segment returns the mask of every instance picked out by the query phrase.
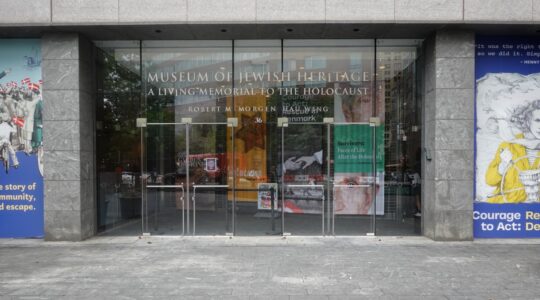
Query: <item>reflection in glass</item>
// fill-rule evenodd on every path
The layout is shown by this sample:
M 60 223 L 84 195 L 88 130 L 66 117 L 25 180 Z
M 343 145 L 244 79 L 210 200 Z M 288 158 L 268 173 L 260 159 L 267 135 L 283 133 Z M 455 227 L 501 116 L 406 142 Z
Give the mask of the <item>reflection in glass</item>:
M 127 222 L 137 220 L 140 216 L 141 207 L 140 182 L 140 150 L 139 135 L 135 128 L 135 120 L 138 116 L 141 104 L 140 57 L 139 42 L 124 41 L 126 42 L 96 42 L 97 48 L 97 76 L 96 141 L 97 182 L 98 190 L 97 204 L 98 212 L 98 231 L 109 230 Z
M 385 104 L 385 131 L 384 135 L 385 155 L 385 215 L 378 218 L 377 223 L 377 235 L 420 235 L 421 213 L 420 184 L 421 168 L 421 118 L 421 90 L 417 85 L 421 74 L 418 73 L 419 56 L 418 51 L 420 44 L 417 40 L 379 40 L 377 50 L 377 72 L 380 79 L 379 83 L 385 92 L 381 95 L 381 99 Z
M 418 40 L 378 40 L 375 48 L 375 40 L 247 40 L 243 41 L 180 41 L 98 42 L 98 100 L 96 130 L 97 140 L 98 215 L 100 230 L 110 234 L 130 234 L 177 235 L 193 233 L 199 235 L 260 235 L 288 233 L 296 235 L 362 235 L 375 232 L 380 235 L 399 235 L 420 234 L 420 183 L 421 105 Z M 142 130 L 134 126 L 137 117 L 147 118 L 148 126 Z M 287 121 L 285 128 L 277 125 L 284 117 Z
M 281 70 L 281 41 L 276 40 L 235 41 L 234 56 L 234 87 L 240 91 L 228 100 L 227 107 L 231 108 L 228 116 L 238 119 L 238 126 L 234 128 L 234 138 L 229 137 L 227 151 L 232 154 L 235 163 L 234 168 L 234 176 L 229 176 L 229 186 L 235 190 L 228 193 L 229 201 L 235 201 L 235 234 L 242 235 L 256 235 L 281 234 L 281 227 L 278 197 L 278 180 L 276 173 L 278 166 L 276 121 L 280 97 L 277 91 L 281 84 L 268 74 L 279 74 Z
M 284 59 L 292 75 L 291 80 L 299 92 L 295 95 L 282 96 L 282 109 L 281 116 L 289 118 L 289 125 L 284 131 L 284 157 L 285 211 L 289 213 L 285 220 L 285 231 L 295 234 L 313 234 L 320 235 L 321 214 L 325 214 L 327 233 L 359 235 L 369 232 L 371 227 L 373 210 L 375 203 L 370 183 L 360 184 L 350 184 L 354 182 L 373 182 L 372 154 L 372 129 L 368 122 L 380 106 L 373 102 L 373 73 L 374 43 L 370 40 L 285 40 L 284 45 Z M 332 125 L 325 124 L 325 119 L 333 120 Z M 323 187 L 318 189 L 304 185 L 314 185 Z
M 146 228 L 151 234 L 166 235 L 192 234 L 205 235 L 222 235 L 231 230 L 227 213 L 227 178 L 229 170 L 229 159 L 227 155 L 227 138 L 228 134 L 226 104 L 229 98 L 220 92 L 231 87 L 232 78 L 228 75 L 232 68 L 232 45 L 230 41 L 182 42 L 171 41 L 163 43 L 149 41 L 143 43 L 142 52 L 144 92 L 148 125 L 144 142 L 146 151 L 143 160 L 146 164 L 143 169 L 150 174 L 155 174 L 169 180 L 157 182 L 147 182 L 147 186 L 157 186 L 143 190 L 149 209 L 142 212 L 150 224 Z

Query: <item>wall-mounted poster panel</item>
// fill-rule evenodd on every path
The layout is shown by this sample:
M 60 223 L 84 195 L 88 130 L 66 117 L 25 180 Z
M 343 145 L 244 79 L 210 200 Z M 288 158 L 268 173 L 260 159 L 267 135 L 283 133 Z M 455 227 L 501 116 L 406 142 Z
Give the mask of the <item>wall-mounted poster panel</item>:
M 335 215 L 371 215 L 374 211 L 378 215 L 384 214 L 384 156 L 384 126 L 371 127 L 369 123 L 371 114 L 366 114 L 367 108 L 356 111 L 352 107 L 372 105 L 368 96 L 360 97 L 341 96 L 337 95 L 334 100 L 335 114 L 335 119 L 337 123 L 334 128 L 334 160 L 335 182 L 334 187 Z M 378 101 L 377 106 L 378 117 L 384 122 L 384 105 Z M 376 173 L 372 175 L 374 150 L 373 143 L 375 143 Z M 384 97 L 376 97 L 381 100 Z
M 540 198 L 539 194 L 540 180 L 540 39 L 521 37 L 495 37 L 481 36 L 476 38 L 476 176 L 475 197 L 473 217 L 474 221 L 474 236 L 478 238 L 525 238 L 540 237 Z
M 41 42 L 37 39 L 0 39 L 0 210 L 0 238 L 15 237 L 43 237 L 43 170 L 42 157 L 43 153 L 42 140 L 42 116 L 43 110 L 41 64 Z

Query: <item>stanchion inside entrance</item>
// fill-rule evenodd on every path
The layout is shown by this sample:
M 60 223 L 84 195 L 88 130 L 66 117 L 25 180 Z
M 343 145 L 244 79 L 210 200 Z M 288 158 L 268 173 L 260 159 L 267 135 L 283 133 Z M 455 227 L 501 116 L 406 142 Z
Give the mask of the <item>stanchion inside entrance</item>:
M 275 213 L 275 202 L 274 191 L 274 187 L 272 187 L 270 188 L 271 198 L 271 230 L 272 230 L 270 234 L 275 235 L 275 234 L 279 234 L 282 232 L 277 233 L 275 229 L 275 216 L 274 211 Z
M 266 191 L 270 192 L 270 201 L 271 205 L 270 220 L 271 231 L 270 232 L 266 232 L 267 235 L 281 235 L 283 231 L 276 231 L 276 226 L 275 221 L 276 217 L 279 218 L 280 216 L 275 214 L 276 207 L 275 202 L 276 198 L 275 195 L 276 187 L 272 186 L 268 188 L 263 188 L 249 189 L 245 188 L 235 189 L 235 191 L 243 192 L 241 191 L 250 192 L 256 191 L 258 192 L 262 192 Z

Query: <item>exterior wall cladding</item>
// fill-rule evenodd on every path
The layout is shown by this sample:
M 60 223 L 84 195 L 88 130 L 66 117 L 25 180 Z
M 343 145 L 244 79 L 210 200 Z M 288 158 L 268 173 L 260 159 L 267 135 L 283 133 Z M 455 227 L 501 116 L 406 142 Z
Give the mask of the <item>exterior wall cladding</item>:
M 47 240 L 82 240 L 96 233 L 95 166 L 94 152 L 82 149 L 94 149 L 93 140 L 95 85 L 91 40 L 118 39 L 224 39 L 277 38 L 425 38 L 424 146 L 431 154 L 431 161 L 423 160 L 423 234 L 435 240 L 469 240 L 473 239 L 474 125 L 474 48 L 475 34 L 492 33 L 534 35 L 540 24 L 540 0 L 244 0 L 96 0 L 92 1 L 72 0 L 0 0 L 0 37 L 40 37 L 42 41 L 44 91 L 47 102 L 44 121 L 47 144 L 45 150 L 45 228 Z M 155 35 L 156 28 L 162 30 L 162 36 Z M 225 35 L 218 28 L 230 28 Z M 293 33 L 285 31 L 288 27 L 295 28 Z

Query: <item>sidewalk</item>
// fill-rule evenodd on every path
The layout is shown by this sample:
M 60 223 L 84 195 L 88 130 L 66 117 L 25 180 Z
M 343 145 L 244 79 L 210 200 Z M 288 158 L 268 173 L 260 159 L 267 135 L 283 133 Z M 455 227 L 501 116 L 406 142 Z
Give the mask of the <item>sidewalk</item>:
M 81 243 L 59 242 L 45 242 L 38 240 L 0 240 L 0 299 L 152 299 L 402 299 L 540 299 L 540 240 L 487 240 L 472 242 L 436 242 L 420 237 L 357 237 L 353 238 L 289 237 L 232 238 L 224 237 L 169 238 L 164 237 L 97 237 Z

